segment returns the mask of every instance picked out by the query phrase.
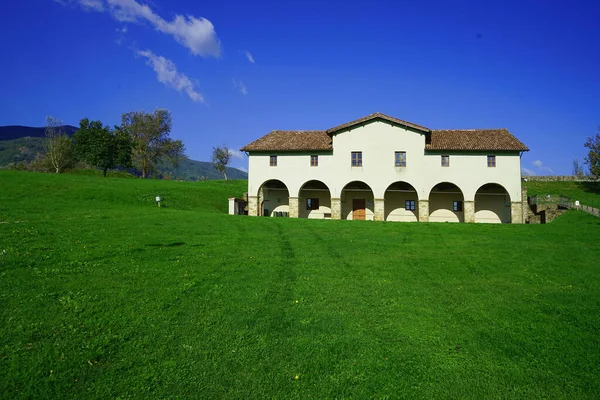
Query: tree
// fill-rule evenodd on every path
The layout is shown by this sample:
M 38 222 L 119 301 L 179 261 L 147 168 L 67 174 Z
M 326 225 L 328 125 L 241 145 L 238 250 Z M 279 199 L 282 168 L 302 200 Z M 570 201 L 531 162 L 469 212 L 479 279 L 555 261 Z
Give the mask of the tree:
M 159 161 L 167 159 L 172 160 L 178 160 L 185 156 L 185 148 L 183 144 L 180 140 L 174 140 L 169 137 L 172 125 L 171 113 L 167 110 L 163 109 L 157 109 L 152 113 L 148 113 L 141 111 L 130 112 L 122 115 L 122 121 L 121 128 L 131 139 L 133 143 L 132 156 L 134 165 L 140 170 L 142 178 L 147 178 Z
M 213 165 L 216 170 L 224 175 L 224 179 L 227 180 L 228 178 L 226 173 L 227 165 L 229 164 L 231 156 L 231 152 L 227 146 L 224 145 L 220 147 L 213 147 L 212 157 L 212 161 Z
M 590 174 L 596 178 L 600 177 L 600 127 L 598 127 L 598 132 L 595 137 L 589 137 L 586 142 L 584 146 L 588 148 L 589 150 L 588 154 L 585 158 L 585 163 L 588 165 Z
M 118 127 L 114 130 L 107 126 L 103 126 L 102 121 L 90 121 L 86 118 L 80 121 L 80 129 L 74 134 L 75 148 L 76 152 L 80 159 L 91 165 L 102 169 L 105 178 L 108 170 L 118 167 L 127 167 L 131 166 L 131 159 L 133 143 L 129 135 Z
M 583 167 L 582 167 L 580 162 L 579 159 L 574 159 L 573 162 L 573 175 L 577 177 L 583 177 L 584 175 Z
M 56 173 L 60 173 L 66 168 L 73 165 L 75 161 L 72 141 L 65 132 L 62 121 L 54 117 L 50 116 L 46 118 L 46 126 L 45 130 L 46 140 L 45 139 L 46 156 Z

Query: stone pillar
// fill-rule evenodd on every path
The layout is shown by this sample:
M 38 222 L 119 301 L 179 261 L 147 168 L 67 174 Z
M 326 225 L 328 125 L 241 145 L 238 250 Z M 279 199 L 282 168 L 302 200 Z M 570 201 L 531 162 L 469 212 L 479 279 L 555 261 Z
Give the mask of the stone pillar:
M 521 202 L 511 202 L 511 223 L 516 224 L 520 224 L 524 223 L 523 218 L 523 203 Z
M 373 220 L 376 221 L 384 221 L 385 219 L 385 200 L 383 199 L 374 199 L 374 213 Z
M 331 219 L 337 219 L 337 220 L 341 219 L 342 210 L 341 199 L 342 198 L 331 198 Z
M 522 216 L 522 223 L 526 223 L 529 219 L 530 211 L 530 209 L 528 201 L 528 192 L 527 188 L 522 187 L 522 211 L 523 209 Z
M 258 204 L 258 197 L 256 196 L 249 196 L 248 199 L 248 215 L 251 216 L 257 216 L 259 215 Z
M 475 202 L 473 201 L 463 201 L 463 208 L 464 222 L 467 223 L 474 223 L 475 221 Z
M 299 218 L 299 198 L 297 197 L 289 197 L 289 217 L 292 218 Z
M 429 222 L 429 204 L 428 200 L 419 200 L 418 203 L 418 221 L 421 222 Z

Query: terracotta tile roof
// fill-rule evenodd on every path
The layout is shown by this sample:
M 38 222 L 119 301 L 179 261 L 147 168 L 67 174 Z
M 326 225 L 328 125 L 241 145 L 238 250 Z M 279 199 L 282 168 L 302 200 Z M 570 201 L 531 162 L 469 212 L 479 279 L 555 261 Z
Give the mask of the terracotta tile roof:
M 331 128 L 326 131 L 329 134 L 342 130 L 346 128 L 366 122 L 375 119 L 381 119 L 404 126 L 411 127 L 411 128 L 425 132 L 431 131 L 428 128 L 415 124 L 392 117 L 386 115 L 378 112 L 377 112 L 362 118 Z
M 332 151 L 332 138 L 324 131 L 273 131 L 240 149 L 242 151 L 322 151 Z
M 240 149 L 244 151 L 333 151 L 331 134 L 352 126 L 376 119 L 381 119 L 424 132 L 426 136 L 425 149 L 433 151 L 529 151 L 529 149 L 506 129 L 437 130 L 431 130 L 427 128 L 378 113 L 370 115 L 324 131 L 280 131 L 273 131 Z
M 459 130 L 432 130 L 426 144 L 425 149 L 430 150 L 484 151 L 529 151 L 529 149 L 506 129 L 481 129 Z

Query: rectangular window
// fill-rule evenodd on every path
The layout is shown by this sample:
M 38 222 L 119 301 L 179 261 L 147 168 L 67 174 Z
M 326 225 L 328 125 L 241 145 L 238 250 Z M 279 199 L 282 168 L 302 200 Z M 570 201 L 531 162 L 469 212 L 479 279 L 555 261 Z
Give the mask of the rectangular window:
M 406 200 L 405 203 L 405 210 L 415 211 L 415 200 Z
M 444 167 L 449 167 L 449 156 L 447 155 L 442 155 L 441 158 L 441 166 Z
M 311 155 L 310 158 L 310 166 L 318 166 L 318 155 Z
M 402 151 L 396 151 L 395 154 L 395 166 L 398 167 L 406 167 L 406 152 Z
M 362 166 L 362 152 L 351 152 L 351 166 L 355 167 L 359 167 Z
M 487 166 L 490 167 L 496 167 L 496 156 L 494 155 L 488 155 L 487 158 Z
M 464 211 L 463 210 L 463 202 L 461 201 L 454 201 L 453 204 L 453 211 L 460 212 Z
M 275 155 L 271 155 L 270 158 L 270 166 L 277 166 L 277 156 Z
M 307 198 L 306 207 L 307 210 L 318 210 L 319 208 L 319 198 Z

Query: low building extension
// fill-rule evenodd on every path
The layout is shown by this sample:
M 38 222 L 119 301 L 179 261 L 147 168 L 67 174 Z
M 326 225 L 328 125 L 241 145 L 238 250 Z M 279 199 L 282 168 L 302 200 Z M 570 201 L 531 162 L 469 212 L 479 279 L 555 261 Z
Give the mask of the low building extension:
M 468 222 L 523 223 L 524 213 L 521 186 L 520 157 L 528 148 L 506 129 L 481 129 L 435 130 L 379 113 L 376 113 L 323 131 L 273 131 L 242 148 L 249 155 L 248 188 L 248 214 L 255 216 L 392 221 Z

